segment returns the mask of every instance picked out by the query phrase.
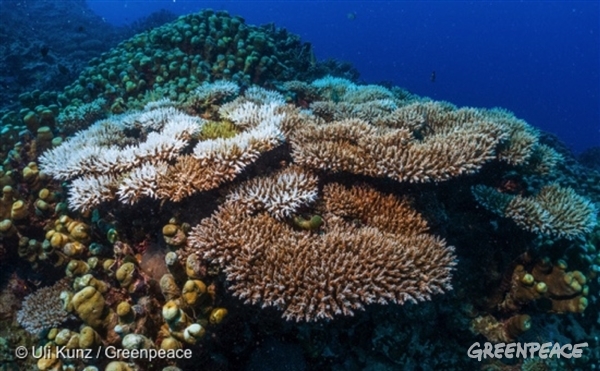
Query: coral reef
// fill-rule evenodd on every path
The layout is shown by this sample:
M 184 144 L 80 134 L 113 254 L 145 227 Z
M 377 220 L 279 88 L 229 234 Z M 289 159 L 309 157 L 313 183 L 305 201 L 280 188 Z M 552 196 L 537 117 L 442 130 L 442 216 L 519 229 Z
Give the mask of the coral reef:
M 358 84 L 339 75 L 352 76 L 352 70 L 331 62 L 312 66 L 309 43 L 272 26 L 255 27 L 225 13 L 207 10 L 135 36 L 97 59 L 62 93 L 25 95 L 26 108 L 3 116 L 0 180 L 0 264 L 2 268 L 0 318 L 0 354 L 7 354 L 5 366 L 22 369 L 110 370 L 249 369 L 281 362 L 304 369 L 524 369 L 543 366 L 587 370 L 598 361 L 598 288 L 600 228 L 597 224 L 600 174 L 582 165 L 556 140 L 502 109 L 462 108 L 420 97 L 396 87 Z M 483 340 L 495 343 L 518 341 L 589 342 L 590 348 L 578 359 L 478 362 L 466 356 L 469 345 Z M 90 360 L 64 355 L 61 348 L 81 352 L 94 350 L 189 352 L 191 359 L 98 356 Z M 268 345 L 292 351 L 294 356 L 278 362 L 264 353 Z M 43 356 L 18 359 L 13 356 L 17 346 L 36 347 Z M 322 77 L 328 66 L 337 66 L 339 74 Z

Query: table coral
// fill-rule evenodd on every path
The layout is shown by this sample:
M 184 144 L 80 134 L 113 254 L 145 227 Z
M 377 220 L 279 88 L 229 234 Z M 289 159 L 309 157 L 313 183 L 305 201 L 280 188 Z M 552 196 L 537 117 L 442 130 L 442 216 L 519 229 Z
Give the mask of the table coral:
M 69 200 L 70 208 L 84 211 L 117 197 L 123 202 L 132 204 L 144 197 L 151 197 L 178 201 L 196 192 L 215 188 L 224 182 L 231 180 L 247 166 L 257 160 L 261 154 L 277 146 L 281 141 L 282 135 L 279 128 L 283 115 L 276 112 L 278 103 L 265 101 L 260 104 L 248 102 L 234 106 L 223 115 L 239 128 L 239 134 L 228 138 L 212 138 L 200 141 L 193 147 L 191 155 L 182 154 L 201 130 L 206 121 L 197 117 L 189 116 L 174 108 L 160 105 L 148 105 L 145 110 L 126 114 L 100 121 L 66 141 L 62 145 L 47 152 L 39 159 L 44 172 L 58 179 L 73 179 Z M 132 131 L 140 133 L 141 141 L 127 134 Z
M 505 194 L 483 185 L 474 186 L 472 190 L 476 200 L 486 208 L 498 215 L 512 219 L 519 227 L 534 233 L 572 240 L 592 231 L 597 222 L 596 209 L 595 205 L 584 197 L 578 195 L 572 188 L 562 187 L 557 184 L 545 185 L 535 196 L 526 196 Z
M 373 189 L 357 187 L 348 190 L 337 184 L 326 185 L 322 199 L 323 214 L 326 222 L 321 233 L 294 230 L 292 226 L 277 220 L 286 217 L 275 209 L 264 208 L 259 200 L 267 205 L 301 193 L 301 187 L 277 187 L 283 174 L 260 181 L 270 185 L 262 188 L 263 196 L 255 199 L 259 207 L 246 203 L 245 197 L 233 196 L 213 216 L 194 228 L 190 236 L 191 248 L 188 252 L 221 263 L 234 294 L 247 302 L 276 307 L 283 311 L 284 318 L 299 321 L 312 321 L 342 315 L 350 315 L 371 303 L 392 303 L 416 302 L 430 299 L 432 294 L 445 292 L 451 288 L 450 279 L 454 263 L 453 248 L 446 246 L 444 241 L 427 233 L 427 225 L 420 215 L 410 207 L 407 201 L 384 195 Z M 239 195 L 251 194 L 255 181 L 251 181 L 236 191 Z M 312 199 L 308 198 L 287 213 L 297 212 Z M 365 226 L 345 221 L 349 218 L 355 218 L 363 222 Z M 310 182 L 310 176 L 303 176 Z

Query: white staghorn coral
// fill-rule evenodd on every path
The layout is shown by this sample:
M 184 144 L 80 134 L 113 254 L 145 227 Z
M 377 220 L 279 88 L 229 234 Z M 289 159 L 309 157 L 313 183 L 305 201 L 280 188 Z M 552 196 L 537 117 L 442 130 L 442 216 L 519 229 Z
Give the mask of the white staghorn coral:
M 87 211 L 105 201 L 113 199 L 115 197 L 118 184 L 117 179 L 111 175 L 101 175 L 97 176 L 87 175 L 80 178 L 74 179 L 71 184 L 69 190 L 68 204 L 71 209 L 76 210 Z
M 250 86 L 244 93 L 244 98 L 252 102 L 262 104 L 272 104 L 281 105 L 285 104 L 285 97 L 281 94 L 275 91 L 265 89 L 261 87 L 257 86 Z
M 194 157 L 200 160 L 211 159 L 219 156 L 219 153 L 225 153 L 233 151 L 235 149 L 245 152 L 261 152 L 261 148 L 272 148 L 284 140 L 280 128 L 283 115 L 278 115 L 273 112 L 273 107 L 270 108 L 271 115 L 261 115 L 259 112 L 256 116 L 262 121 L 256 122 L 254 115 L 257 111 L 264 111 L 261 107 L 254 110 L 249 110 L 246 112 L 248 116 L 241 115 L 236 122 L 241 124 L 245 123 L 254 127 L 231 138 L 219 138 L 199 142 L 194 149 Z
M 68 139 L 60 146 L 44 153 L 40 158 L 41 167 L 46 174 L 61 180 L 68 180 L 84 174 L 109 174 L 127 171 L 145 161 L 169 160 L 174 158 L 178 153 L 201 127 L 203 120 L 186 115 L 179 111 L 169 107 L 117 116 L 97 122 L 87 129 L 79 132 L 73 137 Z M 140 131 L 139 137 L 145 137 L 144 141 L 138 140 L 136 145 L 136 138 L 127 136 L 126 131 L 135 129 Z

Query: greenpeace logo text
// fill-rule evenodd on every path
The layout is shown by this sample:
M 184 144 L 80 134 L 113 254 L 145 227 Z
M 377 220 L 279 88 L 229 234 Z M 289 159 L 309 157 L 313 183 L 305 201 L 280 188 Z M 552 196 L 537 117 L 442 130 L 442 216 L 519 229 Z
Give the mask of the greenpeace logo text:
M 544 343 L 503 343 L 493 344 L 485 341 L 482 348 L 481 343 L 477 342 L 469 347 L 467 353 L 470 358 L 475 358 L 479 361 L 489 358 L 495 358 L 499 359 L 504 358 L 519 358 L 524 359 L 538 357 L 542 359 L 551 358 L 581 358 L 583 349 L 588 347 L 588 343 L 568 344 L 561 345 L 560 343 L 554 343 L 550 342 Z

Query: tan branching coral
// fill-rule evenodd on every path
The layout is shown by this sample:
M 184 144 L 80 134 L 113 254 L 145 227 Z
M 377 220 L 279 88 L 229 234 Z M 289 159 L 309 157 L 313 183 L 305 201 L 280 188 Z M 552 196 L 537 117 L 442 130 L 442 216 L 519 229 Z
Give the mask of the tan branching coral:
M 576 194 L 572 188 L 563 188 L 556 184 L 552 184 L 542 188 L 535 197 L 528 197 L 516 196 L 508 205 L 504 215 L 514 220 L 521 228 L 537 233 L 572 239 L 591 231 L 596 224 L 596 210 L 593 204 L 585 198 Z
M 525 168 L 537 174 L 542 175 L 548 175 L 559 163 L 563 161 L 563 157 L 555 150 L 553 148 L 543 144 L 539 144 L 534 147 L 532 154 L 529 159 L 525 165 L 524 164 Z
M 473 173 L 479 170 L 483 164 L 495 158 L 495 148 L 504 137 L 500 127 L 490 122 L 481 122 L 469 124 L 432 135 L 421 141 L 416 141 L 409 129 L 378 128 L 361 119 L 351 119 L 324 125 L 305 125 L 292 134 L 291 139 L 294 161 L 302 166 L 335 172 L 347 172 L 378 177 L 388 177 L 399 181 L 418 182 L 441 181 L 463 174 Z
M 445 102 L 434 102 L 423 99 L 415 101 L 402 100 L 389 90 L 377 85 L 360 86 L 339 78 L 327 77 L 313 82 L 310 87 L 321 95 L 310 106 L 312 113 L 326 122 L 315 125 L 304 125 L 290 138 L 294 151 L 295 160 L 304 165 L 327 170 L 323 158 L 331 154 L 330 147 L 347 147 L 342 151 L 338 150 L 334 157 L 335 163 L 341 163 L 343 171 L 380 177 L 387 176 L 400 181 L 423 182 L 444 180 L 458 175 L 473 173 L 485 163 L 496 159 L 514 165 L 526 165 L 536 150 L 546 161 L 537 169 L 547 172 L 556 162 L 551 153 L 539 145 L 537 131 L 509 112 L 501 109 L 490 109 L 460 108 Z M 386 153 L 378 148 L 385 145 L 379 142 L 378 132 L 372 133 L 370 138 L 363 135 L 362 141 L 344 130 L 337 132 L 339 126 L 362 120 L 362 125 L 405 131 L 408 135 L 403 143 L 394 145 L 397 153 Z M 367 170 L 361 171 L 346 163 L 364 152 L 371 153 L 374 158 L 367 161 Z M 389 168 L 389 162 L 396 164 L 401 170 Z M 419 162 L 425 168 L 414 173 Z M 377 161 L 377 170 L 374 171 L 373 161 Z M 321 140 L 306 142 L 308 138 Z M 429 169 L 436 165 L 438 169 Z M 324 128 L 331 125 L 331 130 Z
M 396 98 L 392 92 L 380 86 L 359 86 L 340 78 L 325 78 L 314 82 L 310 85 L 320 93 L 321 100 L 313 102 L 310 107 L 314 115 L 322 120 L 310 120 L 306 125 L 298 125 L 289 135 L 295 163 L 312 168 L 336 172 L 347 172 L 377 177 L 388 177 L 399 181 L 418 182 L 441 181 L 464 174 L 476 173 L 486 162 L 498 160 L 515 165 L 525 164 L 537 146 L 537 132 L 508 112 L 498 109 L 488 110 L 469 108 L 457 108 L 449 103 L 420 100 L 408 103 Z
M 385 196 L 371 188 L 365 187 L 353 187 L 348 189 L 338 184 L 329 184 L 324 188 L 325 210 L 348 220 L 357 219 L 367 225 L 378 228 L 380 230 L 396 234 L 415 235 L 423 234 L 428 231 L 427 223 L 416 210 L 411 207 L 407 199 L 399 199 L 391 195 Z
M 187 252 L 221 264 L 231 284 L 230 288 L 234 294 L 249 303 L 273 306 L 282 310 L 284 318 L 299 321 L 313 321 L 332 318 L 336 315 L 350 315 L 372 303 L 393 303 L 416 302 L 430 299 L 431 295 L 451 289 L 450 280 L 454 262 L 453 248 L 447 247 L 444 241 L 426 233 L 427 225 L 420 215 L 411 208 L 407 201 L 384 195 L 373 189 L 358 187 L 349 190 L 337 184 L 329 184 L 323 191 L 321 207 L 326 222 L 321 231 L 297 229 L 290 223 L 279 221 L 271 213 L 259 210 L 249 215 L 247 203 L 241 202 L 258 183 L 252 182 L 242 186 L 237 192 L 238 196 L 230 198 L 212 217 L 204 220 L 190 234 L 191 247 Z M 281 182 L 281 178 L 265 178 L 260 182 Z M 284 188 L 270 194 L 290 194 L 289 189 Z M 275 183 L 268 188 L 279 189 Z
M 568 187 L 562 187 L 556 184 L 551 184 L 542 188 L 537 195 L 528 197 L 519 195 L 514 196 L 507 194 L 501 193 L 490 187 L 480 185 L 473 187 L 472 191 L 477 201 L 487 209 L 501 216 L 510 218 L 521 228 L 534 233 L 568 239 L 574 239 L 592 230 L 597 222 L 597 211 L 593 203 L 587 199 L 576 194 L 574 190 Z

